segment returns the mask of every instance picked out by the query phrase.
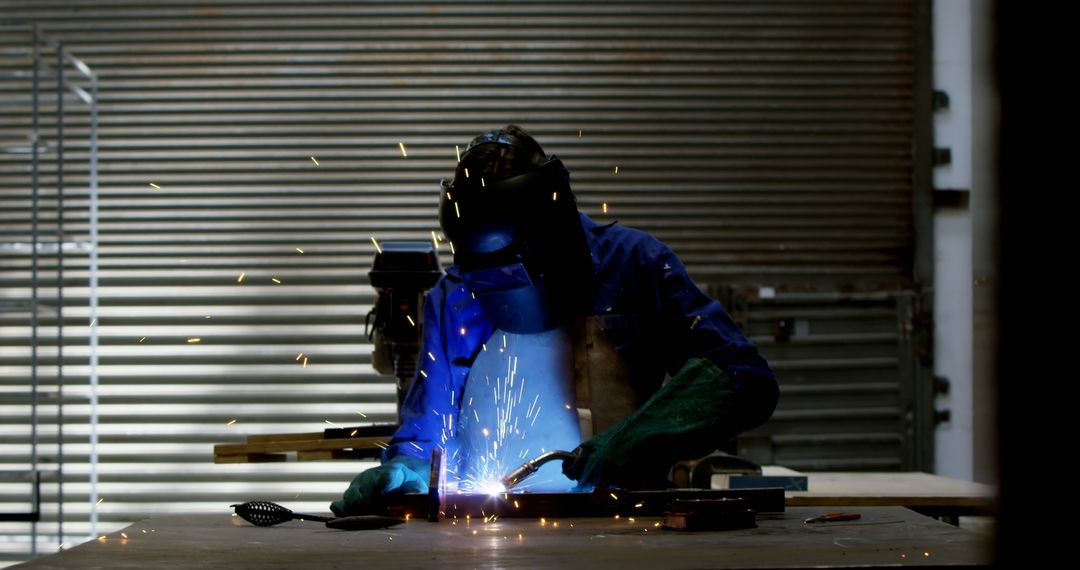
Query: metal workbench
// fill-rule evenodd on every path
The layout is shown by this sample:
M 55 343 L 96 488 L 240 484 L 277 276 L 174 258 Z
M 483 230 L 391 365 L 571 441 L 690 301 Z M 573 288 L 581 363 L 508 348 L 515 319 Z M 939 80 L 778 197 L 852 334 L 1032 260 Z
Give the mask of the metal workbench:
M 317 568 L 511 568 L 556 567 L 565 570 L 576 568 L 694 568 L 864 566 L 908 564 L 955 565 L 984 565 L 990 562 L 988 537 L 928 518 L 902 507 L 861 507 L 862 520 L 808 525 L 802 520 L 826 512 L 823 508 L 795 507 L 782 514 L 758 517 L 758 528 L 738 531 L 683 533 L 658 529 L 659 518 L 501 519 L 485 524 L 482 519 L 430 522 L 416 519 L 388 529 L 350 532 L 327 529 L 321 523 L 293 522 L 274 527 L 255 527 L 229 514 L 153 517 L 85 545 L 18 566 L 25 569 L 96 568 Z

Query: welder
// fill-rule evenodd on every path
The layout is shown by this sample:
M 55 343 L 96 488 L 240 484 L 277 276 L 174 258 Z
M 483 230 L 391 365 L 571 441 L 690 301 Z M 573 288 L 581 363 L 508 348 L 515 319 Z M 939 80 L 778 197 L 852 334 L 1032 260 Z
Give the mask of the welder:
M 601 225 L 577 210 L 566 167 L 519 127 L 512 125 L 475 137 L 461 155 L 452 180 L 442 182 L 439 222 L 454 251 L 454 263 L 425 298 L 421 363 L 403 403 L 400 427 L 383 453 L 382 465 L 360 473 L 332 510 L 340 515 L 379 511 L 396 493 L 427 492 L 430 452 L 437 447 L 458 460 L 459 477 L 479 490 L 478 465 L 513 469 L 524 460 L 560 448 L 571 452 L 555 469 L 562 473 L 539 480 L 536 489 L 570 483 L 577 491 L 602 486 L 634 489 L 665 488 L 672 463 L 709 454 L 743 431 L 763 424 L 773 413 L 779 394 L 774 372 L 718 302 L 701 293 L 674 252 L 650 234 L 611 223 Z

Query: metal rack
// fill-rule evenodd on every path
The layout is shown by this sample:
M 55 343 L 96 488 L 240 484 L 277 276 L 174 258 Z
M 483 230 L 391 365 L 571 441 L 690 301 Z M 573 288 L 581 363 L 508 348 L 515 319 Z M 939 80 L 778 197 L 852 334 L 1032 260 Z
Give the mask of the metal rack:
M 27 483 L 30 492 L 24 508 L 7 512 L 0 506 L 0 521 L 29 522 L 29 532 L 16 540 L 29 542 L 24 552 L 0 551 L 0 558 L 31 558 L 39 555 L 40 526 L 45 520 L 43 506 L 50 497 L 55 503 L 56 544 L 61 548 L 65 541 L 64 519 L 65 404 L 76 402 L 88 409 L 89 538 L 96 535 L 97 471 L 97 222 L 98 80 L 93 70 L 35 24 L 0 21 L 0 114 L 12 117 L 0 122 L 0 195 L 9 214 L 0 220 L 0 256 L 9 275 L 0 281 L 0 326 L 11 326 L 16 336 L 21 329 L 29 333 L 26 346 L 3 338 L 4 360 L 27 372 L 27 379 L 5 377 L 0 389 L 0 404 L 26 411 L 30 434 L 9 436 L 27 453 L 19 469 L 0 471 L 0 482 Z M 65 265 L 76 256 L 85 256 L 89 323 L 87 330 L 87 385 L 76 394 L 65 394 L 65 306 L 73 305 L 65 290 Z M 42 427 L 54 420 L 43 421 L 42 406 L 55 410 L 55 453 L 51 458 L 42 453 Z M 78 207 L 79 225 L 67 222 L 74 211 L 64 175 L 79 165 L 75 199 L 81 203 L 85 191 L 85 209 Z M 43 333 L 55 331 L 55 358 L 42 354 L 54 340 Z M 43 382 L 43 371 L 55 367 L 55 384 Z M 42 483 L 53 483 L 56 491 L 52 497 L 42 493 Z M 77 156 L 85 153 L 85 163 L 64 156 L 69 146 Z M 45 260 L 55 259 L 55 274 L 51 276 Z M 29 201 L 29 224 L 20 219 Z M 77 141 L 64 128 L 78 130 Z

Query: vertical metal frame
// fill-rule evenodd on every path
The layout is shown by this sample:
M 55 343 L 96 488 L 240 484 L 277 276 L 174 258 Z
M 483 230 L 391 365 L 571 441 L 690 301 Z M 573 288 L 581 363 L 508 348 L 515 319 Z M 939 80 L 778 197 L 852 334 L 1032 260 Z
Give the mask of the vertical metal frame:
M 932 335 L 933 331 L 933 249 L 934 245 L 932 200 L 933 186 L 932 174 L 933 132 L 932 94 L 933 90 L 932 0 L 914 0 L 914 84 L 913 205 L 915 249 L 913 269 L 914 297 L 908 311 L 911 316 L 914 356 L 912 363 L 911 425 L 912 439 L 909 443 L 909 469 L 931 472 L 934 467 L 934 408 Z

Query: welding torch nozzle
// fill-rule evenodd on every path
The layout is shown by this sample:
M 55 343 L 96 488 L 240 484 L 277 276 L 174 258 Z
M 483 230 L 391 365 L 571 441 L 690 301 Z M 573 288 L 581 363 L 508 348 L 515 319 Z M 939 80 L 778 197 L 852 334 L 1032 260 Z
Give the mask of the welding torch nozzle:
M 559 459 L 573 459 L 577 457 L 573 452 L 561 451 L 556 450 L 545 453 L 531 460 L 530 459 L 514 470 L 501 480 L 502 485 L 508 490 L 536 472 L 541 466 L 551 461 Z

